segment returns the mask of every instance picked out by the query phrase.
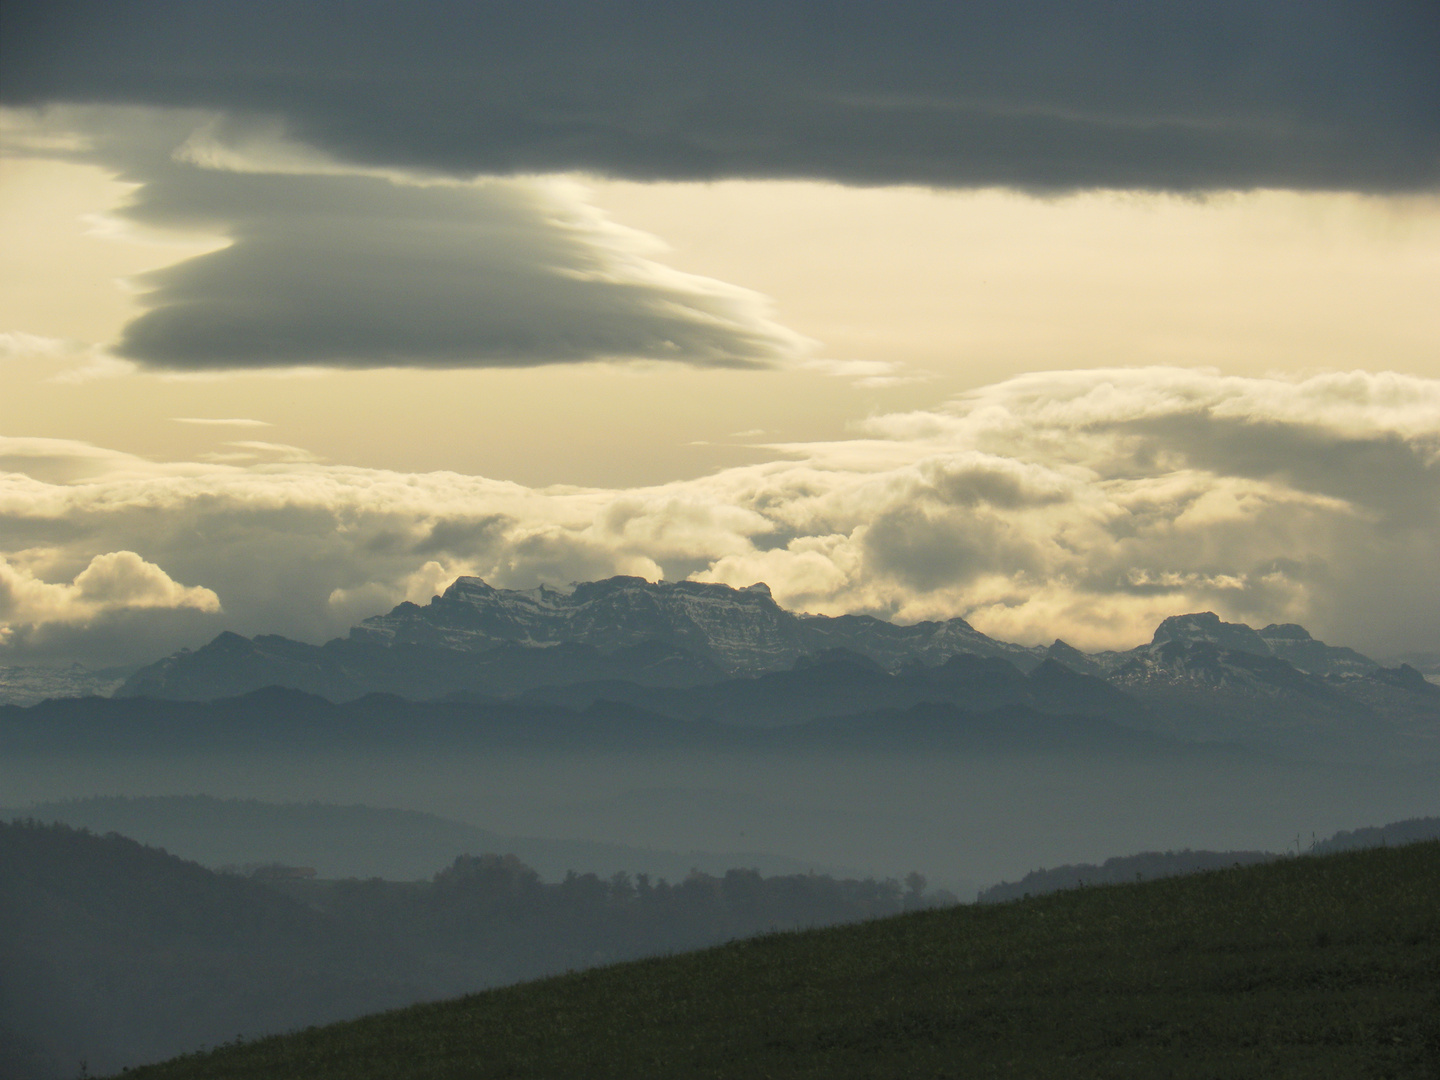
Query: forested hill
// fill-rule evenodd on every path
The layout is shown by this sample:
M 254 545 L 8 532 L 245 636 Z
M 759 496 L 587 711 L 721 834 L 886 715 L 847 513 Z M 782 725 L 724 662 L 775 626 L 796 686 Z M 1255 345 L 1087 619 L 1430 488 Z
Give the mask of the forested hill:
M 461 855 L 429 882 L 313 881 L 277 869 L 268 882 L 208 870 L 114 834 L 102 837 L 61 825 L 14 822 L 0 830 L 0 1076 L 30 1080 L 70 1080 L 83 1060 L 93 1074 L 247 1036 L 276 1032 L 621 959 L 696 948 L 770 930 L 853 921 L 955 900 L 945 893 L 928 893 L 918 874 L 905 882 L 840 880 L 821 875 L 766 876 L 740 868 L 716 876 L 694 873 L 680 882 L 576 873 L 550 885 L 512 855 Z
M 1287 856 L 1275 852 L 1259 851 L 1185 851 L 1152 852 L 1111 858 L 1101 864 L 1072 864 L 1034 871 L 1014 883 L 1002 882 L 981 891 L 977 898 L 980 903 L 993 903 L 1019 899 L 1064 889 L 1147 880 L 1271 861 Z M 1296 846 L 1287 854 L 1324 854 L 1372 847 L 1393 846 L 1427 840 L 1440 840 L 1440 817 L 1410 819 L 1381 826 L 1340 832 L 1324 840 L 1313 840 L 1307 847 L 1297 835 Z
M 981 891 L 977 898 L 979 903 L 995 903 L 1026 898 L 1060 890 L 1090 886 L 1135 882 L 1266 862 L 1282 857 L 1274 853 L 1261 851 L 1186 851 L 1177 852 L 1150 852 L 1108 859 L 1102 864 L 1073 864 L 1031 872 L 1017 882 L 1002 882 Z
M 320 1022 L 415 1000 L 398 984 L 369 976 L 354 963 L 351 943 L 323 916 L 257 882 L 210 871 L 114 834 L 102 837 L 66 826 L 0 822 L 0 1022 L 0 1075 L 24 1078 L 74 1077 L 82 1061 L 94 1073 L 232 1039 L 239 1031 L 284 1030 L 299 1022 Z

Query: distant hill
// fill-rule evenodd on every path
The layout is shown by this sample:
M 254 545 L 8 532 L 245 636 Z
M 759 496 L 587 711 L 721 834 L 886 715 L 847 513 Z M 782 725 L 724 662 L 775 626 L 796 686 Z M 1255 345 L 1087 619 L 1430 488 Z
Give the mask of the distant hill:
M 1103 864 L 1071 864 L 1048 870 L 1033 871 L 1016 883 L 1003 882 L 982 890 L 977 897 L 978 903 L 997 903 L 1017 900 L 1064 890 L 1091 886 L 1124 884 L 1268 862 L 1282 857 L 1274 853 L 1259 851 L 1184 851 L 1177 852 L 1149 852 L 1107 859 Z
M 378 694 L 337 705 L 315 695 L 274 687 L 210 702 L 96 698 L 48 701 L 26 708 L 0 705 L 0 752 L 18 755 L 62 752 L 90 756 L 141 752 L 154 757 L 193 751 L 319 753 L 386 750 L 587 752 L 718 751 L 729 753 L 791 752 L 985 753 L 999 751 L 1025 753 L 1184 750 L 1180 743 L 1095 715 L 1040 712 L 1025 701 L 1047 699 L 1048 691 L 1017 674 L 1019 692 L 994 698 L 999 706 L 975 711 L 942 701 L 884 708 L 772 727 L 665 716 L 628 704 L 599 699 L 580 709 L 529 700 L 464 700 L 417 702 Z M 1054 697 L 1051 707 L 1063 707 L 1063 697 Z
M 1068 889 L 1155 879 L 1272 861 L 1288 856 L 1265 851 L 1186 851 L 1149 852 L 1107 859 L 1103 864 L 1075 864 L 1031 872 L 1016 883 L 1003 882 L 982 890 L 976 900 L 981 903 L 998 903 Z M 1440 818 L 1416 818 L 1381 826 L 1339 832 L 1325 840 L 1314 841 L 1307 847 L 1301 844 L 1291 853 L 1323 854 L 1440 839 Z
M 1409 819 L 1381 826 L 1339 832 L 1328 839 L 1319 842 L 1311 849 L 1316 853 L 1325 853 L 1377 847 L 1394 846 L 1440 838 L 1440 816 Z
M 1314 760 L 1424 761 L 1440 759 L 1440 689 L 1407 669 L 1379 669 L 1362 676 L 1314 676 L 1275 658 L 1224 651 L 1211 644 L 1166 642 L 1142 660 L 1132 660 L 1104 681 L 1048 657 L 1026 673 L 1002 658 L 958 654 L 933 667 L 915 662 L 892 671 L 844 649 L 802 659 L 791 670 L 733 678 L 681 689 L 608 679 L 536 687 L 508 698 L 462 692 L 431 702 L 377 693 L 335 704 L 322 695 L 273 686 L 207 702 L 136 698 L 52 700 L 26 708 L 0 705 L 0 752 L 172 753 L 184 750 L 275 750 L 333 753 L 359 748 L 477 748 L 631 752 L 689 748 L 731 752 L 861 750 L 964 753 L 983 748 L 1043 752 L 1049 739 L 1099 752 L 1144 745 L 1233 744 Z M 554 657 L 568 646 L 530 650 L 507 648 Z M 1046 727 L 1035 718 L 1078 720 Z
M 12 816 L 66 824 L 101 834 L 116 832 L 215 869 L 228 865 L 275 863 L 314 867 L 321 878 L 379 877 L 396 881 L 426 879 L 460 853 L 513 853 L 548 881 L 560 880 L 569 870 L 592 872 L 608 877 L 621 871 L 682 879 L 693 869 L 716 875 L 736 866 L 753 867 L 769 875 L 819 872 L 854 876 L 856 871 L 758 852 L 675 852 L 595 842 L 505 835 L 427 813 L 358 805 L 340 806 L 315 803 L 280 804 L 203 796 L 95 797 L 37 804 L 10 812 Z
M 1147 883 L 1060 892 L 1015 903 L 931 911 L 838 929 L 768 936 L 698 953 L 614 966 L 216 1051 L 136 1071 L 134 1080 L 297 1080 L 324 1074 L 355 1080 L 562 1077 L 637 1080 L 684 1077 L 1015 1076 L 1034 1078 L 1153 1076 L 1310 1080 L 1317 1076 L 1430 1077 L 1440 1072 L 1440 1006 L 1435 979 L 1440 953 L 1440 842 L 1275 862 Z

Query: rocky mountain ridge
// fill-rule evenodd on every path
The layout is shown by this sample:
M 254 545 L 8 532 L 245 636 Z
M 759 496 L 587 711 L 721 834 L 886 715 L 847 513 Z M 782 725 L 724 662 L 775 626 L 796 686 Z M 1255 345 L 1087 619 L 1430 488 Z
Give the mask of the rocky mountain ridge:
M 1003 661 L 1024 674 L 1047 662 L 1140 695 L 1203 688 L 1273 695 L 1278 689 L 1312 697 L 1327 695 L 1323 680 L 1360 679 L 1380 670 L 1379 664 L 1348 648 L 1326 645 L 1295 625 L 1272 625 L 1258 631 L 1205 612 L 1170 617 L 1159 625 L 1151 642 L 1128 651 L 1086 654 L 1057 639 L 1048 649 L 994 640 L 960 618 L 900 625 L 867 615 L 822 616 L 791 612 L 779 606 L 763 583 L 739 589 L 716 583 L 647 581 L 636 577 L 615 577 L 562 589 L 500 590 L 475 577 L 462 577 L 424 606 L 406 602 L 353 628 L 347 636 L 316 646 L 273 635 L 222 634 L 201 649 L 174 654 L 133 674 L 116 694 L 203 700 L 279 684 L 340 701 L 376 691 L 423 699 L 458 692 L 507 696 L 545 687 L 614 682 L 679 689 L 791 670 L 807 658 L 840 651 L 894 673 L 915 663 L 934 668 L 961 654 Z
M 1348 647 L 1330 645 L 1313 638 L 1307 630 L 1297 624 L 1271 624 L 1258 631 L 1245 624 L 1224 622 L 1212 611 L 1169 616 L 1158 625 L 1150 643 L 1129 650 L 1084 654 L 1057 640 L 1049 654 L 1064 664 L 1109 677 L 1128 670 L 1131 676 L 1140 668 L 1178 673 L 1184 657 L 1192 655 L 1216 656 L 1228 654 L 1279 659 L 1299 672 L 1319 676 L 1362 675 L 1380 669 L 1380 663 Z
M 935 663 L 961 652 L 1003 657 L 1026 669 L 1042 661 L 1044 651 L 991 639 L 960 618 L 902 626 L 863 614 L 832 617 L 793 613 L 780 607 L 762 582 L 738 589 L 721 584 L 686 581 L 651 583 L 642 578 L 621 576 L 559 590 L 544 586 L 531 590 L 496 589 L 477 577 L 462 577 L 424 606 L 404 602 L 387 614 L 365 620 L 348 635 L 355 641 L 387 645 L 411 644 L 478 652 L 509 642 L 530 646 L 550 646 L 564 642 L 585 643 L 606 652 L 651 640 L 668 641 L 734 675 L 787 668 L 803 656 L 838 647 L 865 655 L 888 667 L 913 658 Z

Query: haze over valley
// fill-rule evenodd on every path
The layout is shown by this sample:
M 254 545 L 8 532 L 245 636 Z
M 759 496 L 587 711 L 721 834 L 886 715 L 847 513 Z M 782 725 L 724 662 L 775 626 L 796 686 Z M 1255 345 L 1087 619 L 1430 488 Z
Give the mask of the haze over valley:
M 63 699 L 0 709 L 6 785 L 15 806 L 95 795 L 208 796 L 420 810 L 497 834 L 657 849 L 673 861 L 688 852 L 735 853 L 894 878 L 916 869 L 960 893 L 1052 863 L 1154 848 L 1273 849 L 1305 836 L 1426 814 L 1440 751 L 1440 690 L 1406 665 L 1387 669 L 1349 648 L 1318 642 L 1295 625 L 1254 629 L 1204 613 L 1165 619 L 1149 644 L 1125 652 L 1085 654 L 1060 642 L 1029 648 L 986 637 L 960 619 L 903 626 L 868 617 L 798 616 L 779 607 L 766 589 L 617 578 L 561 590 L 505 591 L 465 577 L 424 606 L 405 603 L 319 648 L 279 637 L 225 635 L 137 670 L 108 698 Z M 359 864 L 339 862 L 327 874 L 361 875 Z M 663 860 L 614 868 L 659 871 Z M 305 863 L 325 864 L 324 844 Z M 279 857 L 255 848 L 247 861 Z

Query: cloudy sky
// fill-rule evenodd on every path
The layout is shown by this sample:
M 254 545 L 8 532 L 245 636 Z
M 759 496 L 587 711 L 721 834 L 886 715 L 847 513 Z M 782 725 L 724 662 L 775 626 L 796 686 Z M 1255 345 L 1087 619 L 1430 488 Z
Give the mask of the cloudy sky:
M 1010 640 L 1128 648 L 1167 614 L 1204 609 L 1256 625 L 1290 621 L 1380 656 L 1440 648 L 1440 86 L 1434 71 L 1440 9 L 1426 3 L 715 3 L 131 3 L 7 0 L 0 16 L 0 662 L 142 662 L 229 629 L 322 641 L 405 598 L 422 602 L 462 572 L 515 588 L 626 574 L 768 585 L 794 610 L 868 612 L 905 621 L 956 616 Z

